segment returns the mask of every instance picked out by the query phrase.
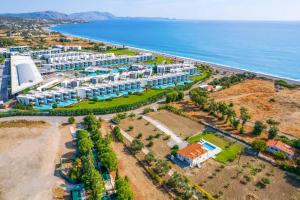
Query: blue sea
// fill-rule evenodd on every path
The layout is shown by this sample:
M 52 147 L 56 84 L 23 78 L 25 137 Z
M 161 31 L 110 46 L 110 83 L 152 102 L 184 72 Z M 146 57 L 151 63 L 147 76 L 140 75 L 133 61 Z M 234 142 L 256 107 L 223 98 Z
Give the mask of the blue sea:
M 139 48 L 200 60 L 232 67 L 296 80 L 300 80 L 300 22 L 262 22 L 240 21 L 201 21 L 167 20 L 134 20 L 119 20 L 97 21 L 79 24 L 71 24 L 59 25 L 50 29 L 63 33 L 86 38 Z

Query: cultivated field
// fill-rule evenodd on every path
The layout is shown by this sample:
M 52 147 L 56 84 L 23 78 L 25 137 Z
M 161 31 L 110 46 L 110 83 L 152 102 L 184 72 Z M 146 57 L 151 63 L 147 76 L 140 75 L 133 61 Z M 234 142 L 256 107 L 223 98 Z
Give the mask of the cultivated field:
M 229 88 L 211 94 L 212 97 L 219 101 L 233 102 L 235 106 L 236 112 L 238 113 L 241 106 L 246 107 L 249 111 L 252 117 L 251 121 L 260 120 L 264 121 L 267 119 L 272 117 L 274 119 L 281 122 L 280 126 L 280 130 L 295 136 L 300 137 L 300 90 L 298 89 L 291 90 L 287 89 L 283 89 L 276 92 L 273 81 L 261 80 L 247 80 Z
M 140 132 L 142 135 L 140 139 L 146 146 L 150 141 L 154 142 L 152 147 L 146 147 L 158 156 L 158 157 L 163 158 L 170 153 L 170 148 L 167 144 L 166 135 L 160 132 L 155 126 L 143 119 L 139 119 L 135 118 L 128 118 L 124 120 L 122 120 L 120 124 L 120 128 L 121 128 L 133 137 L 137 137 Z M 131 125 L 134 128 L 130 131 L 128 130 Z M 152 139 L 148 138 L 152 136 Z M 157 134 L 161 135 L 158 137 Z M 156 137 L 157 137 L 159 138 L 155 138 L 156 135 Z
M 58 161 L 59 155 L 67 153 L 67 150 L 61 148 L 64 147 L 64 135 L 66 132 L 67 128 L 60 126 L 60 123 L 56 122 L 50 123 L 42 121 L 37 121 L 35 122 L 22 120 L 24 121 L 0 122 L 0 199 L 30 199 L 34 200 L 45 199 L 52 199 L 56 196 L 58 191 L 60 197 L 65 196 L 65 193 L 57 188 L 64 182 L 60 178 L 55 176 L 55 165 Z
M 179 115 L 173 113 L 165 110 L 161 110 L 157 112 L 152 112 L 147 114 L 148 116 L 161 122 L 164 124 L 173 131 L 179 136 L 183 138 L 189 137 L 193 135 L 203 131 L 205 127 L 201 124 L 195 121 Z
M 223 165 L 215 160 L 211 159 L 203 163 L 202 167 L 186 170 L 180 170 L 191 180 L 200 185 L 206 190 L 219 199 L 230 200 L 267 200 L 271 199 L 282 200 L 295 200 L 300 199 L 300 193 L 299 189 L 300 185 L 300 180 L 292 175 L 289 175 L 283 171 L 267 163 L 253 157 L 242 155 L 239 160 L 237 158 L 234 162 L 227 165 Z M 260 188 L 257 184 L 262 178 L 266 178 L 271 183 L 266 184 L 265 188 Z

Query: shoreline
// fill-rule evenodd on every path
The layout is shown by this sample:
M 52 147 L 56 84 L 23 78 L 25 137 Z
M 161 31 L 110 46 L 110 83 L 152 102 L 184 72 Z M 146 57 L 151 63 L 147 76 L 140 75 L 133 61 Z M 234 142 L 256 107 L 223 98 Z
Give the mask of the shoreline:
M 49 31 L 49 32 L 53 31 L 65 35 L 69 37 L 73 37 L 95 42 L 102 43 L 106 45 L 120 47 L 125 47 L 131 50 L 133 50 L 141 52 L 147 52 L 168 57 L 175 59 L 181 60 L 185 62 L 189 62 L 202 64 L 206 64 L 208 65 L 215 70 L 218 70 L 233 73 L 251 73 L 257 75 L 255 76 L 274 80 L 283 80 L 291 84 L 293 84 L 300 85 L 300 79 L 295 79 L 284 77 L 282 77 L 270 74 L 259 72 L 257 72 L 241 68 L 229 66 L 217 63 L 210 62 L 198 59 L 175 55 L 154 50 L 150 50 L 136 47 L 132 46 L 124 45 L 103 40 L 96 39 L 92 39 L 87 37 L 77 35 L 63 32 L 50 29 L 59 25 L 53 25 L 49 27 L 45 27 L 45 31 Z

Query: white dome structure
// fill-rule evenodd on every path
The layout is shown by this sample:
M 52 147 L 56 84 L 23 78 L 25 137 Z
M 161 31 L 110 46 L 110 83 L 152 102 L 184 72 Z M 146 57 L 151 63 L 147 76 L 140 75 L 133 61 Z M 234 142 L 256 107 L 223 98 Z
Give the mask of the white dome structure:
M 15 94 L 25 89 L 33 86 L 39 83 L 43 80 L 35 64 L 31 58 L 30 56 L 11 56 L 10 65 L 11 63 L 11 94 Z

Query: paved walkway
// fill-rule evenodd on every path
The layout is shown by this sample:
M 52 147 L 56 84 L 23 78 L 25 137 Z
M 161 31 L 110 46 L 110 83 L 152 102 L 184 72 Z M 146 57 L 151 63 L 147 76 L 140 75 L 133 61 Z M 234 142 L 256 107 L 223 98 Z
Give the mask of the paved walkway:
M 152 118 L 147 116 L 143 116 L 144 119 L 152 124 L 157 128 L 163 132 L 171 137 L 171 141 L 167 144 L 172 147 L 172 146 L 177 145 L 181 148 L 187 146 L 187 142 L 185 141 L 181 138 L 177 136 L 177 134 L 170 129 L 165 125 L 159 121 L 156 120 Z
M 120 128 L 121 133 L 125 138 L 126 139 L 131 142 L 132 142 L 134 138 L 128 134 L 128 133 L 121 129 Z M 142 151 L 145 155 L 149 153 L 150 152 L 147 148 L 143 148 Z

